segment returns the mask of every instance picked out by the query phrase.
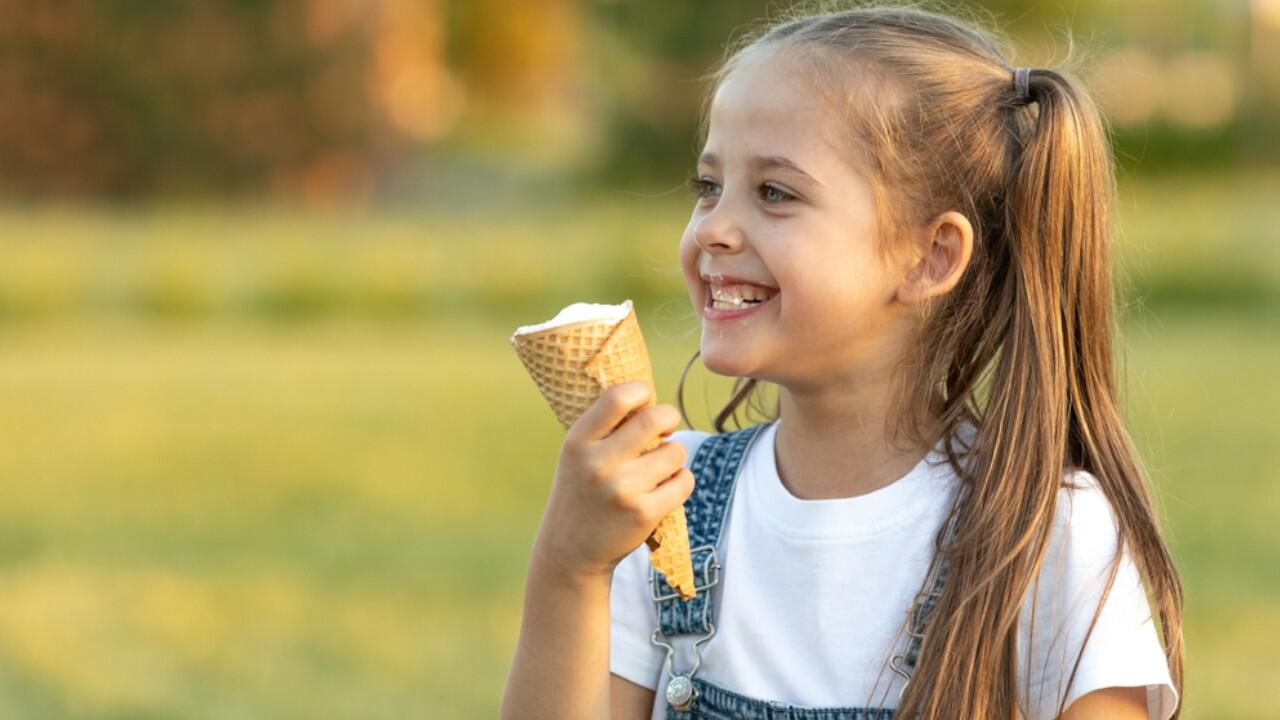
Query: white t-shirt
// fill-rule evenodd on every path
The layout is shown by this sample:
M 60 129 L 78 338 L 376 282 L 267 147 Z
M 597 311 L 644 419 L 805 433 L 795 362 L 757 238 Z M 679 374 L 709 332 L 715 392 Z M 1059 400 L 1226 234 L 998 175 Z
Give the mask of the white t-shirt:
M 794 497 L 780 481 L 775 460 L 776 421 L 762 428 L 744 461 L 720 543 L 721 580 L 712 592 L 716 634 L 702 646 L 701 678 L 748 697 L 813 707 L 854 706 L 896 707 L 902 679 L 887 667 L 889 656 L 906 648 L 901 633 L 914 594 L 921 588 L 932 554 L 932 545 L 959 483 L 937 447 L 902 478 L 874 492 L 849 498 L 804 500 Z M 1118 538 L 1110 505 L 1091 474 L 1078 472 L 1069 479 L 1087 488 L 1074 492 L 1064 487 L 1040 580 L 1028 593 L 1020 621 L 1019 678 L 1026 720 L 1052 720 L 1098 600 Z M 1178 701 L 1136 568 L 1127 552 L 1082 660 L 1066 704 L 1095 689 L 1112 686 L 1146 686 L 1149 718 L 1167 720 Z M 648 546 L 642 543 L 615 570 L 611 595 L 610 672 L 656 691 L 652 720 L 665 717 L 666 651 L 649 640 L 659 621 L 650 595 Z M 694 635 L 674 636 L 676 671 L 687 672 L 692 665 Z M 707 433 L 681 430 L 670 436 L 688 449 L 688 466 Z M 1038 594 L 1033 644 L 1027 644 L 1032 596 Z

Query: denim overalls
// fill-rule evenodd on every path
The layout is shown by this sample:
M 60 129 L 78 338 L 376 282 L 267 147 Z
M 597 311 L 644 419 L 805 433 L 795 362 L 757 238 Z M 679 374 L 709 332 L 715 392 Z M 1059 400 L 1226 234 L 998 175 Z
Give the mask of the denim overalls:
M 696 479 L 695 489 L 684 504 L 689 531 L 696 597 L 686 602 L 668 585 L 663 575 L 650 567 L 651 598 L 657 603 L 660 628 L 653 633 L 652 642 L 667 649 L 666 663 L 673 677 L 666 687 L 658 690 L 666 693 L 668 720 L 890 720 L 895 712 L 889 708 L 857 707 L 815 708 L 747 697 L 697 677 L 701 648 L 715 633 L 710 589 L 719 583 L 720 566 L 716 552 L 741 466 L 762 425 L 754 425 L 743 430 L 706 437 L 695 454 L 690 468 Z M 925 580 L 931 591 L 919 593 L 908 614 L 910 621 L 907 650 L 891 658 L 891 669 L 908 681 L 917 660 L 925 623 L 945 580 L 946 566 L 942 563 L 931 572 L 932 581 Z M 664 638 L 691 633 L 702 636 L 692 644 L 695 658 L 691 668 L 678 673 L 673 666 L 674 648 Z

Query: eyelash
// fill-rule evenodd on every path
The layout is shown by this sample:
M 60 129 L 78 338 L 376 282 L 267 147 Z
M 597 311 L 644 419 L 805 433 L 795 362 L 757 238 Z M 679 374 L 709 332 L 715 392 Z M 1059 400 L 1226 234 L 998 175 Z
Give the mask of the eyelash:
M 715 183 L 702 179 L 696 175 L 689 175 L 686 181 L 686 185 L 696 199 L 702 199 L 704 195 Z M 775 186 L 766 184 L 761 184 L 761 188 L 773 191 L 784 197 L 779 202 L 785 202 L 797 199 L 795 196 Z

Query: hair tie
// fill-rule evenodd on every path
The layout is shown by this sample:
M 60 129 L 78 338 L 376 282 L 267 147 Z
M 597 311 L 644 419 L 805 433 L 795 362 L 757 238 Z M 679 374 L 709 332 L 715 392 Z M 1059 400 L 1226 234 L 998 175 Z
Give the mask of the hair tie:
M 1013 77 L 1013 82 L 1015 94 L 1015 101 L 1019 104 L 1026 104 L 1030 102 L 1029 84 L 1029 75 L 1030 69 L 1021 67 L 1015 69 Z

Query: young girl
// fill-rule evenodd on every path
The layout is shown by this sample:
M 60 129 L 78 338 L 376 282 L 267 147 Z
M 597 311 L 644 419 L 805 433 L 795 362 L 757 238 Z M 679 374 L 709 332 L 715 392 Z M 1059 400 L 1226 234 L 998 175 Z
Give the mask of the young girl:
M 611 387 L 568 432 L 529 568 L 524 621 L 503 704 L 503 718 L 785 718 L 799 720 L 1050 718 L 1169 718 L 1177 715 L 1182 673 L 1180 581 L 1156 523 L 1148 487 L 1120 417 L 1112 368 L 1113 306 L 1108 236 L 1113 169 L 1103 122 L 1081 85 L 1062 70 L 1014 67 L 987 35 L 956 20 L 916 9 L 875 8 L 793 17 L 753 37 L 717 71 L 695 183 L 697 200 L 679 249 L 683 274 L 703 327 L 700 355 L 710 371 L 740 379 L 712 434 L 686 430 L 644 455 L 645 442 L 678 428 L 684 406 L 654 405 L 640 382 Z M 681 502 L 688 518 L 698 597 L 684 601 L 649 567 L 646 535 Z M 768 382 L 778 396 L 767 422 L 728 432 L 723 425 Z

